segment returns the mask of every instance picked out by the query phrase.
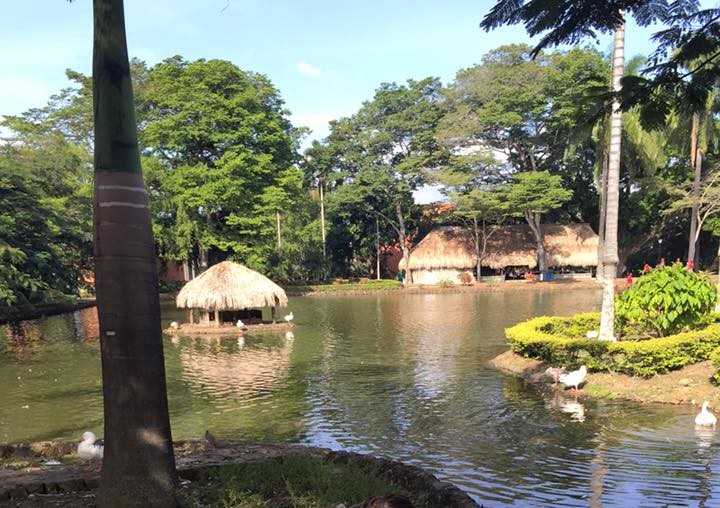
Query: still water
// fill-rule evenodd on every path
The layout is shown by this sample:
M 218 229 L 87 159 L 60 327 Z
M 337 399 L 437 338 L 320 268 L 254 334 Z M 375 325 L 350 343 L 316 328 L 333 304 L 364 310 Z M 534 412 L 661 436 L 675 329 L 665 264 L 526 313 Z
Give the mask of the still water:
M 692 423 L 694 412 L 691 408 L 608 401 L 575 400 L 568 395 L 544 396 L 529 384 L 488 367 L 486 362 L 504 349 L 503 328 L 533 315 L 568 314 L 597 308 L 599 294 L 589 290 L 480 294 L 407 294 L 291 299 L 289 308 L 297 318 L 293 335 L 250 336 L 244 339 L 166 338 L 165 344 L 172 426 L 175 438 L 200 438 L 207 428 L 220 437 L 295 442 L 376 454 L 419 465 L 460 486 L 487 507 L 518 506 L 720 506 L 720 438 L 711 430 L 697 434 Z M 96 312 L 92 309 L 0 329 L 0 443 L 52 439 L 78 439 L 84 430 L 102 431 L 102 408 Z M 164 304 L 163 324 L 185 317 L 170 304 Z

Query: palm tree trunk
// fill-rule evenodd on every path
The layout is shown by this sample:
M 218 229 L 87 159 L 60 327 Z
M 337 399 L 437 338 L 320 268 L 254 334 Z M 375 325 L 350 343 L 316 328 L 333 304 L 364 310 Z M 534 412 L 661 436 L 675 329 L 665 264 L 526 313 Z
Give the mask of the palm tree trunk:
M 603 268 L 604 242 L 605 238 L 606 215 L 607 205 L 607 189 L 608 167 L 608 152 L 605 147 L 603 150 L 603 158 L 600 183 L 600 207 L 598 231 L 598 260 L 596 272 L 596 280 L 601 283 L 604 277 Z
M 94 203 L 94 251 L 97 304 L 100 329 L 104 404 L 105 449 L 98 501 L 99 508 L 178 507 L 175 495 L 176 476 L 168 411 L 159 305 L 155 248 L 139 156 L 131 81 L 128 61 L 122 0 L 94 0 L 94 46 L 93 69 L 95 152 Z
M 603 284 L 599 340 L 617 340 L 614 331 L 614 300 L 615 296 L 614 283 L 617 274 L 618 252 L 619 183 L 622 127 L 622 113 L 618 99 L 613 100 L 610 122 L 610 145 L 608 167 L 606 216 L 603 261 Z M 618 93 L 621 89 L 621 81 L 624 71 L 624 23 L 616 27 L 614 38 L 612 70 L 612 90 Z
M 692 197 L 691 218 L 687 262 L 691 261 L 695 262 L 698 231 L 698 212 L 700 196 L 700 190 L 702 174 L 702 157 L 698 144 L 698 138 L 700 118 L 698 113 L 693 113 L 692 117 L 691 140 L 691 163 L 694 169 L 694 177 L 692 191 Z

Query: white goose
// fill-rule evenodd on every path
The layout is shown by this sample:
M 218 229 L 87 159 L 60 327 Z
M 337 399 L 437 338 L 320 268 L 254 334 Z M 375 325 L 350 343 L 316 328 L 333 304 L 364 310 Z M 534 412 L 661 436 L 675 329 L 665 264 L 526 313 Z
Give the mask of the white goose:
M 587 375 L 587 370 L 586 366 L 582 365 L 578 370 L 572 371 L 568 373 L 559 375 L 559 381 L 567 387 L 573 387 L 577 392 L 579 385 L 583 383 Z
M 77 449 L 77 453 L 80 458 L 87 461 L 102 459 L 104 454 L 104 445 L 103 441 L 97 439 L 94 433 L 88 431 L 83 433 L 83 441 L 80 442 Z
M 241 328 L 243 328 L 245 325 L 239 318 L 236 323 L 236 327 Z
M 702 407 L 701 412 L 696 416 L 695 420 L 695 424 L 699 426 L 710 426 L 715 427 L 717 420 L 716 416 L 708 410 L 709 405 L 709 401 L 704 401 Z
M 289 323 L 290 322 L 294 320 L 293 312 L 290 312 L 290 314 L 284 316 L 284 320 Z

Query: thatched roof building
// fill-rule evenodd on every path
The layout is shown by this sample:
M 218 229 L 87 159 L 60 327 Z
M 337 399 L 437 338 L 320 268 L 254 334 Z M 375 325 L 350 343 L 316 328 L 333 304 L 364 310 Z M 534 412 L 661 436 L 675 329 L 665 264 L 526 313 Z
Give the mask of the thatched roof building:
M 453 273 L 461 271 L 472 271 L 476 263 L 472 235 L 469 230 L 461 227 L 436 227 L 412 250 L 408 267 L 405 258 L 401 262 L 401 268 L 412 270 L 414 280 L 417 273 L 423 271 L 447 272 L 448 277 Z M 597 265 L 598 237 L 588 224 L 571 224 L 565 225 L 547 224 L 542 226 L 548 266 L 553 267 L 588 267 Z M 534 237 L 528 225 L 492 226 L 482 266 L 498 270 L 512 266 L 528 267 L 533 270 L 537 265 L 537 251 Z
M 288 300 L 284 290 L 279 286 L 263 275 L 237 263 L 225 261 L 210 268 L 186 284 L 178 294 L 176 300 L 177 308 L 201 309 L 208 321 L 210 311 L 215 313 L 216 324 L 220 325 L 221 319 L 220 312 L 238 311 L 246 309 L 269 307 L 273 308 L 287 305 Z

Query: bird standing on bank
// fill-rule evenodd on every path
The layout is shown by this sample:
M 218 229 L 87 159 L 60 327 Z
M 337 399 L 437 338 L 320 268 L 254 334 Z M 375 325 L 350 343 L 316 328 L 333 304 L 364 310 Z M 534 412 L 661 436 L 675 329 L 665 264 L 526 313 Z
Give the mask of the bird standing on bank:
M 586 366 L 582 365 L 578 370 L 572 371 L 566 374 L 559 375 L 559 381 L 567 387 L 572 387 L 576 391 L 578 390 L 579 386 L 584 382 L 587 375 L 587 370 Z
M 80 458 L 90 464 L 89 468 L 92 468 L 91 464 L 96 461 L 102 460 L 104 453 L 104 443 L 102 439 L 97 439 L 94 433 L 88 431 L 83 433 L 83 440 L 78 444 L 77 453 Z
M 294 319 L 293 313 L 291 311 L 290 314 L 284 316 L 284 320 L 289 323 L 290 321 L 291 323 Z

